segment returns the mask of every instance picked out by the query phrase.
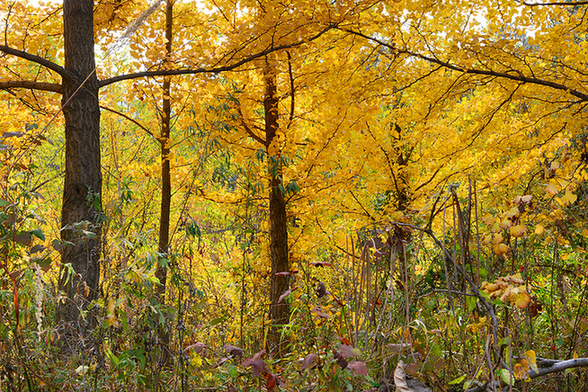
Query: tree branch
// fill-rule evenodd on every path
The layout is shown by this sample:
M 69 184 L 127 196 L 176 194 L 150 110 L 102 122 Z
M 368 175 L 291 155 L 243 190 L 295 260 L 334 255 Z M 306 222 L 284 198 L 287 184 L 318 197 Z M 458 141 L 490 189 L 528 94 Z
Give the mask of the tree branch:
M 565 6 L 588 5 L 588 1 L 567 2 L 559 2 L 539 3 L 528 3 L 525 1 L 523 1 L 522 4 L 533 7 L 534 6 L 550 6 L 554 5 Z
M 58 93 L 62 93 L 62 84 L 31 81 L 21 80 L 23 81 L 14 81 L 0 82 L 0 89 L 4 90 L 14 88 L 22 88 L 34 90 L 49 91 Z
M 563 371 L 567 369 L 579 367 L 583 367 L 588 366 L 588 358 L 577 358 L 575 359 L 558 361 L 556 360 L 549 360 L 549 365 L 546 367 L 539 367 L 537 372 L 529 370 L 527 374 L 532 379 L 548 374 Z M 491 389 L 492 386 L 493 386 L 497 389 L 501 387 L 500 382 L 498 381 L 493 385 L 489 385 L 492 383 L 482 384 L 472 388 L 468 389 L 467 392 L 483 392 Z M 540 365 L 541 360 L 537 358 L 537 364 Z
M 443 67 L 449 69 L 466 74 L 470 74 L 490 76 L 518 81 L 524 83 L 539 85 L 549 87 L 558 90 L 564 91 L 580 99 L 579 101 L 588 102 L 588 94 L 583 93 L 562 84 L 533 77 L 527 77 L 521 74 L 510 74 L 491 70 L 487 70 L 472 68 L 465 68 L 440 60 L 436 58 L 430 57 L 403 49 L 397 49 L 395 46 L 378 39 L 353 30 L 343 29 L 339 29 L 341 30 L 364 38 L 370 41 L 374 42 L 391 50 L 397 54 L 405 54 L 409 56 L 419 58 L 426 61 Z
M 563 371 L 567 369 L 572 368 L 588 366 L 588 358 L 577 358 L 568 360 L 556 361 L 548 367 L 544 367 L 538 368 L 537 372 L 530 370 L 528 373 L 531 378 L 536 378 L 542 376 L 546 374 Z
M 10 47 L 5 45 L 0 45 L 0 52 L 2 52 L 34 62 L 51 70 L 59 74 L 64 78 L 68 78 L 70 77 L 68 73 L 64 68 L 59 65 L 52 62 L 42 57 L 35 55 L 19 50 Z
M 153 134 L 150 130 L 134 119 L 126 115 L 125 114 L 111 108 L 101 105 L 99 107 L 104 110 L 106 110 L 118 115 L 128 120 L 136 125 L 150 135 L 151 137 L 159 142 L 161 142 L 160 138 L 159 138 Z
M 331 24 L 310 38 L 293 43 L 281 45 L 275 47 L 271 47 L 238 61 L 233 64 L 222 66 L 209 68 L 187 69 L 166 70 L 148 71 L 117 76 L 99 81 L 99 88 L 121 81 L 147 77 L 162 76 L 192 75 L 206 73 L 216 74 L 227 71 L 233 70 L 243 65 L 273 52 L 298 47 L 304 44 L 314 41 L 330 30 L 337 28 L 337 24 Z

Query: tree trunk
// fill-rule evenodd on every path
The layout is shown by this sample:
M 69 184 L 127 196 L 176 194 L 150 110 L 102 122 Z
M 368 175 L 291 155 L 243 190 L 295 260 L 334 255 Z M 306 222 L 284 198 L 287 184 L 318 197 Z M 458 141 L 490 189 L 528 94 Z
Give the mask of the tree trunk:
M 81 311 L 87 309 L 88 304 L 97 298 L 100 269 L 99 261 L 101 248 L 102 184 L 100 157 L 100 114 L 98 96 L 98 82 L 95 71 L 93 24 L 93 0 L 65 0 L 63 4 L 65 68 L 70 77 L 63 80 L 63 111 L 65 119 L 65 175 L 61 223 L 62 227 L 61 239 L 74 244 L 63 247 L 61 255 L 61 270 L 58 288 L 66 294 L 66 298 L 57 302 L 56 320 L 70 343 L 75 335 L 86 336 L 95 323 L 91 314 L 81 317 Z M 79 227 L 72 226 L 81 222 L 88 222 Z M 89 231 L 96 235 L 87 235 Z
M 162 91 L 163 95 L 162 103 L 161 124 L 161 132 L 159 140 L 161 144 L 161 171 L 162 189 L 160 211 L 159 241 L 160 263 L 157 267 L 155 275 L 159 279 L 160 283 L 156 290 L 156 294 L 160 303 L 164 303 L 165 299 L 167 272 L 167 266 L 161 263 L 161 258 L 164 257 L 168 259 L 171 203 L 171 173 L 169 157 L 170 153 L 171 102 L 171 78 L 166 76 L 164 79 Z M 173 0 L 166 0 L 166 28 L 165 35 L 167 40 L 166 45 L 166 58 L 164 62 L 167 63 L 171 55 L 172 49 L 173 19 Z M 158 333 L 161 351 L 160 364 L 164 366 L 168 366 L 171 358 L 169 350 L 170 332 L 163 326 L 159 326 Z
M 162 102 L 161 125 L 161 132 L 159 140 L 161 144 L 161 168 L 162 194 L 160 210 L 159 247 L 159 252 L 167 256 L 169 249 L 169 236 L 170 222 L 171 200 L 171 174 L 169 157 L 170 151 L 171 97 L 171 82 L 170 77 L 164 77 L 164 81 L 162 90 L 163 96 Z M 166 63 L 171 55 L 172 47 L 173 5 L 171 0 L 167 0 L 166 5 Z M 160 264 L 157 268 L 156 275 L 161 284 L 157 289 L 157 296 L 161 300 L 166 288 L 167 268 Z
M 270 330 L 269 339 L 270 349 L 275 350 L 278 356 L 285 352 L 285 341 L 281 339 L 280 326 L 289 324 L 290 308 L 286 301 L 278 302 L 279 298 L 289 287 L 288 275 L 279 277 L 276 273 L 289 271 L 286 206 L 282 176 L 279 148 L 273 144 L 278 128 L 278 101 L 275 70 L 268 65 L 265 69 L 265 83 L 266 87 L 264 99 L 265 119 L 266 149 L 268 153 L 268 167 L 270 175 L 269 199 L 270 223 L 270 250 L 271 268 L 270 317 L 272 325 Z

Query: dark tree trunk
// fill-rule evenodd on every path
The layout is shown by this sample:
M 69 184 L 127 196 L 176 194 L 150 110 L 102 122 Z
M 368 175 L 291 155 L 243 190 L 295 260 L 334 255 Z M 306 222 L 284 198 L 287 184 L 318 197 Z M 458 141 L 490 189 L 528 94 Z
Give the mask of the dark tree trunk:
M 93 24 L 93 0 L 65 0 L 63 4 L 64 24 L 65 68 L 70 77 L 63 80 L 63 111 L 65 119 L 65 176 L 61 222 L 62 228 L 61 239 L 74 244 L 62 248 L 59 289 L 66 293 L 66 299 L 57 302 L 56 318 L 65 335 L 72 337 L 79 332 L 83 337 L 94 324 L 92 316 L 80 317 L 80 311 L 86 309 L 88 304 L 98 297 L 98 287 L 100 271 L 99 261 L 101 248 L 102 184 L 100 157 L 100 114 L 98 96 L 98 82 L 95 71 Z M 81 222 L 89 222 L 82 229 L 95 233 L 92 237 L 71 225 Z
M 171 176 L 169 156 L 170 152 L 170 135 L 171 113 L 171 82 L 170 77 L 165 77 L 162 90 L 163 96 L 162 102 L 161 125 L 161 134 L 159 139 L 161 146 L 161 168 L 162 194 L 160 210 L 159 247 L 159 252 L 167 256 L 169 249 L 170 214 L 171 208 Z M 166 57 L 170 57 L 172 49 L 173 5 L 171 0 L 167 0 L 166 5 Z M 166 288 L 167 268 L 161 265 L 157 267 L 156 276 L 160 281 L 161 285 L 157 289 L 157 295 L 161 299 L 165 293 Z
M 270 317 L 272 325 L 269 336 L 270 348 L 276 351 L 277 355 L 283 354 L 285 350 L 285 341 L 281 339 L 280 326 L 289 324 L 290 308 L 286 301 L 278 302 L 279 298 L 289 287 L 288 276 L 278 276 L 277 273 L 289 271 L 288 242 L 286 208 L 279 149 L 270 147 L 276 136 L 278 128 L 278 101 L 276 79 L 273 68 L 268 65 L 265 70 L 265 82 L 266 86 L 264 99 L 265 119 L 266 148 L 269 158 L 268 162 L 270 177 L 269 197 L 270 225 L 270 250 L 271 268 Z
M 169 239 L 170 223 L 171 201 L 171 173 L 169 157 L 170 153 L 171 102 L 171 81 L 170 77 L 164 77 L 162 92 L 163 94 L 161 120 L 161 132 L 159 140 L 161 145 L 161 171 L 162 189 L 160 211 L 159 244 L 158 245 L 159 251 L 163 256 L 169 260 Z M 165 63 L 169 60 L 172 50 L 173 18 L 173 0 L 166 0 L 166 28 L 165 35 L 167 40 L 166 47 L 166 56 Z M 164 366 L 168 366 L 171 359 L 169 350 L 170 332 L 160 325 L 158 332 L 161 350 L 160 363 Z M 167 266 L 163 265 L 160 259 L 160 263 L 157 267 L 155 274 L 161 284 L 157 287 L 156 294 L 160 303 L 164 303 L 165 299 L 167 272 Z

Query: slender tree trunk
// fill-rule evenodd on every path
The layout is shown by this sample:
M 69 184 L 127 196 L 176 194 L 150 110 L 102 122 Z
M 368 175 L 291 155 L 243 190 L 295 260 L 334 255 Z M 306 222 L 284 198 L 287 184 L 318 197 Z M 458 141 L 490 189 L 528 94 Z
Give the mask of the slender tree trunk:
M 64 246 L 61 255 L 61 270 L 58 288 L 65 293 L 66 298 L 57 302 L 56 319 L 62 330 L 62 334 L 71 338 L 78 334 L 85 336 L 94 323 L 92 314 L 80 318 L 80 311 L 86 309 L 88 304 L 98 296 L 100 246 L 101 242 L 102 186 L 99 131 L 100 125 L 100 114 L 98 96 L 98 82 L 95 71 L 93 24 L 93 0 L 65 0 L 63 3 L 65 68 L 70 77 L 63 80 L 63 111 L 65 119 L 65 176 L 61 223 L 62 227 L 61 240 L 73 243 L 73 246 Z M 95 236 L 84 235 L 80 229 L 71 226 L 81 222 L 88 222 L 82 229 L 93 232 Z
M 171 103 L 171 77 L 164 77 L 162 92 L 161 134 L 159 139 L 161 146 L 161 169 L 162 191 L 160 210 L 159 242 L 158 245 L 159 251 L 168 261 L 171 202 L 171 173 L 169 156 L 170 152 Z M 166 0 L 166 28 L 165 35 L 167 40 L 165 48 L 166 50 L 166 58 L 164 63 L 168 63 L 172 50 L 173 20 L 173 0 Z M 169 364 L 171 357 L 169 350 L 170 332 L 164 327 L 160 326 L 158 332 L 161 350 L 160 363 L 165 366 Z M 161 264 L 161 260 L 156 270 L 156 276 L 159 280 L 161 284 L 157 287 L 156 294 L 161 304 L 164 303 L 167 283 L 167 266 Z
M 169 248 L 170 215 L 171 207 L 171 174 L 169 157 L 170 151 L 171 102 L 171 82 L 170 77 L 165 77 L 162 90 L 163 96 L 162 102 L 161 125 L 161 132 L 159 140 L 161 145 L 161 165 L 162 195 L 160 209 L 159 250 L 160 253 L 167 255 Z M 172 48 L 173 18 L 173 4 L 172 0 L 166 0 L 166 31 L 165 33 L 167 41 L 166 46 L 166 63 L 171 55 Z M 166 287 L 167 269 L 161 265 L 157 267 L 156 274 L 161 284 L 157 289 L 157 295 L 161 300 L 165 293 Z
M 270 225 L 270 250 L 271 268 L 270 317 L 272 325 L 269 336 L 270 348 L 276 351 L 279 356 L 285 352 L 285 341 L 281 338 L 280 327 L 289 323 L 290 309 L 286 301 L 278 302 L 279 298 L 289 287 L 288 276 L 275 275 L 279 273 L 289 271 L 288 240 L 286 208 L 279 149 L 272 145 L 278 131 L 278 101 L 275 70 L 268 65 L 265 69 L 265 94 L 264 98 L 265 120 L 266 148 L 269 157 L 268 161 L 270 177 L 269 197 Z

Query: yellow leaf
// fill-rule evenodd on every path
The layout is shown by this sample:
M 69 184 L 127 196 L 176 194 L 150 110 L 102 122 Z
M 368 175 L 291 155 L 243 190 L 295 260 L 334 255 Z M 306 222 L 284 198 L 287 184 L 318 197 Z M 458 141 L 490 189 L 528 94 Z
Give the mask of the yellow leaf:
M 108 313 L 112 313 L 114 312 L 116 303 L 115 302 L 113 298 L 109 299 L 107 307 L 108 311 Z
M 518 380 L 522 380 L 527 378 L 528 366 L 527 361 L 523 359 L 522 358 L 521 363 L 516 363 L 513 370 L 515 378 Z
M 509 219 L 504 219 L 500 224 L 500 229 L 501 227 L 504 231 L 512 226 L 512 221 Z
M 544 226 L 540 224 L 538 224 L 537 226 L 536 224 L 535 230 L 535 234 L 541 235 L 544 231 Z
M 577 200 L 577 196 L 571 192 L 567 189 L 565 194 L 561 199 L 563 206 L 574 203 Z
M 521 309 L 525 309 L 529 304 L 531 300 L 530 295 L 525 291 L 516 294 L 515 301 L 515 305 Z
M 549 183 L 546 187 L 545 191 L 547 192 L 545 193 L 552 195 L 556 195 L 558 192 L 556 185 L 552 183 Z
M 536 355 L 534 351 L 535 350 L 529 350 L 525 352 L 526 361 L 527 360 L 529 364 L 531 369 L 537 372 L 538 368 L 536 362 Z
M 525 234 L 527 230 L 526 225 L 521 224 L 510 228 L 510 234 L 515 237 L 521 237 Z
M 495 244 L 493 247 L 493 250 L 495 254 L 500 255 L 506 254 L 508 252 L 509 248 L 506 244 L 500 243 L 499 244 Z

